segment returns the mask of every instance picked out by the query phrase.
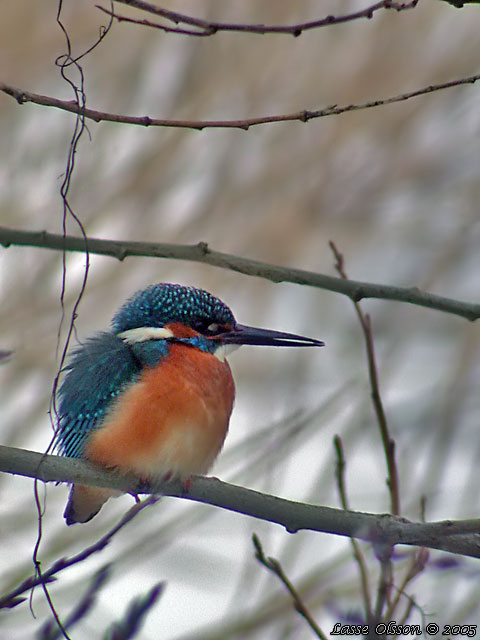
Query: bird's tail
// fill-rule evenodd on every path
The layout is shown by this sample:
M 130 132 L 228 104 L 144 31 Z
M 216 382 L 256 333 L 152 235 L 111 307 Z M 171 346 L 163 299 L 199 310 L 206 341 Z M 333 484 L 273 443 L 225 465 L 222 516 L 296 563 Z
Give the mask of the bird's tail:
M 115 491 L 80 485 L 73 485 L 70 492 L 68 501 L 63 515 L 68 526 L 77 523 L 84 523 L 90 520 L 98 513 L 105 502 L 111 497 L 115 497 L 121 494 Z

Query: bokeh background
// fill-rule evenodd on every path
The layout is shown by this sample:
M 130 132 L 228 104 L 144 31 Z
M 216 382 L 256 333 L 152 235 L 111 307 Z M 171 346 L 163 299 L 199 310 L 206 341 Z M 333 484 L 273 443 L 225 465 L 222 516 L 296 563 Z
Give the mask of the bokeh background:
M 328 240 L 336 241 L 352 279 L 424 288 L 452 298 L 479 300 L 480 86 L 467 85 L 389 106 L 301 123 L 271 124 L 244 131 L 155 129 L 91 122 L 79 145 L 69 201 L 91 237 L 182 243 L 208 242 L 211 248 L 277 264 L 335 274 Z M 352 509 L 376 512 L 389 510 L 385 463 L 370 399 L 363 340 L 351 301 L 337 294 L 289 284 L 276 284 L 204 265 L 145 258 L 115 259 L 91 255 L 89 278 L 75 324 L 78 340 L 108 326 L 112 314 L 131 292 L 153 282 L 170 281 L 204 287 L 228 302 L 240 322 L 311 335 L 328 343 L 322 351 L 244 348 L 230 358 L 239 393 L 227 443 L 212 473 L 228 481 L 295 500 L 338 506 L 333 435 L 342 436 L 347 462 L 347 487 Z M 379 11 L 374 18 L 289 36 L 224 33 L 197 39 L 116 23 L 101 45 L 82 60 L 88 107 L 118 113 L 180 119 L 234 119 L 363 102 L 478 73 L 480 10 L 475 5 L 458 10 L 438 0 L 421 0 L 414 11 Z M 124 612 L 130 600 L 163 579 L 168 587 L 140 633 L 141 639 L 310 638 L 311 634 L 281 584 L 255 561 L 250 535 L 257 531 L 267 553 L 278 558 L 326 633 L 338 621 L 362 615 L 359 581 L 348 540 L 306 532 L 289 535 L 277 526 L 167 497 L 123 530 L 107 550 L 64 574 L 49 588 L 60 616 L 65 618 L 98 566 L 114 561 L 114 577 L 104 589 L 92 614 L 72 632 L 72 638 L 101 638 L 105 629 Z M 477 517 L 479 510 L 480 337 L 478 323 L 397 302 L 365 301 L 362 307 L 372 315 L 382 393 L 397 451 L 404 516 L 419 519 L 421 497 L 425 495 L 427 519 Z M 47 411 L 58 365 L 57 342 L 61 318 L 62 257 L 58 252 L 13 246 L 0 250 L 0 348 L 15 352 L 0 370 L 1 444 L 44 451 L 53 435 Z M 74 122 L 72 114 L 30 104 L 22 105 L 0 94 L 0 224 L 21 229 L 61 232 L 62 205 L 59 193 Z M 65 50 L 65 40 L 56 22 L 56 2 L 2 2 L 0 26 L 2 80 L 26 90 L 73 99 L 54 62 Z M 432 553 L 426 569 L 409 590 L 419 604 L 410 621 L 420 623 L 422 610 L 438 623 L 478 622 L 478 561 L 460 559 L 447 564 L 447 554 Z M 30 479 L 0 476 L 0 575 L 2 592 L 33 572 L 31 557 L 37 534 L 37 514 Z M 166 7 L 216 20 L 286 25 L 360 8 L 360 2 L 198 0 L 161 3 Z M 60 556 L 73 554 L 103 534 L 132 503 L 128 496 L 110 502 L 90 524 L 66 529 L 62 517 L 68 487 L 48 486 L 40 555 L 44 569 Z M 76 55 L 89 48 L 107 20 L 90 0 L 64 2 L 62 15 Z M 0 618 L 0 638 L 29 639 L 51 615 L 39 589 L 33 597 L 35 620 L 25 603 Z M 62 341 L 84 274 L 84 255 L 67 255 L 66 316 L 60 331 Z M 365 547 L 373 587 L 379 569 L 371 551 Z M 399 573 L 412 551 L 402 547 L 395 562 Z M 68 231 L 78 236 L 78 228 L 69 220 Z

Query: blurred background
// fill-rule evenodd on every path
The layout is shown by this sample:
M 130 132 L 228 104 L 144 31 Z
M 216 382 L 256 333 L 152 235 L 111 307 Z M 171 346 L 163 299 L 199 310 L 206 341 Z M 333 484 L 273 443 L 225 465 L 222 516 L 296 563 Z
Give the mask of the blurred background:
M 454 88 L 393 105 L 311 121 L 253 127 L 249 131 L 160 129 L 91 122 L 79 145 L 69 199 L 91 237 L 179 243 L 209 242 L 210 248 L 272 263 L 335 275 L 328 240 L 333 240 L 345 256 L 347 273 L 354 279 L 421 288 L 453 298 L 478 301 L 480 222 L 480 84 Z M 224 480 L 291 499 L 338 507 L 333 436 L 342 436 L 347 464 L 347 489 L 352 509 L 384 513 L 389 507 L 384 456 L 371 403 L 363 338 L 351 301 L 337 294 L 291 284 L 278 284 L 199 264 L 147 258 L 115 259 L 91 255 L 88 281 L 75 324 L 78 340 L 107 327 L 115 310 L 132 292 L 153 282 L 168 281 L 203 287 L 228 302 L 239 322 L 309 335 L 326 341 L 322 351 L 245 348 L 229 358 L 237 385 L 237 401 L 226 446 L 211 473 Z M 478 73 L 480 12 L 476 5 L 458 10 L 438 0 L 421 0 L 412 12 L 379 11 L 372 19 L 305 32 L 300 36 L 222 33 L 206 38 L 191 38 L 126 24 L 116 24 L 98 48 L 82 60 L 88 107 L 116 113 L 179 119 L 237 119 L 376 100 Z M 276 556 L 327 634 L 336 621 L 358 620 L 363 614 L 358 575 L 348 540 L 307 532 L 290 535 L 280 527 L 206 506 L 166 498 L 132 522 L 104 552 L 63 573 L 49 591 L 63 620 L 99 565 L 114 561 L 113 579 L 103 589 L 94 611 L 71 632 L 72 638 L 101 638 L 105 629 L 124 612 L 129 601 L 163 579 L 168 585 L 138 637 L 143 639 L 308 638 L 312 635 L 279 581 L 256 562 L 250 535 L 258 533 L 267 555 Z M 456 316 L 394 302 L 368 300 L 361 304 L 372 317 L 381 389 L 391 433 L 396 442 L 403 515 L 419 520 L 424 495 L 428 520 L 479 516 L 480 327 Z M 14 246 L 0 251 L 0 348 L 14 353 L 0 369 L 1 444 L 44 451 L 53 435 L 47 410 L 58 365 L 57 344 L 61 315 L 62 256 L 59 252 Z M 8 227 L 61 233 L 62 204 L 59 192 L 74 124 L 73 114 L 16 101 L 0 94 L 0 221 Z M 57 3 L 2 2 L 0 79 L 22 89 L 66 99 L 74 97 L 53 61 L 66 50 L 64 37 L 56 22 Z M 420 623 L 423 611 L 438 623 L 478 622 L 478 562 L 432 552 L 426 569 L 408 591 L 418 605 L 409 621 Z M 31 480 L 0 475 L 0 591 L 5 592 L 34 571 L 31 558 L 38 526 Z M 356 10 L 368 3 L 329 1 L 184 0 L 161 6 L 218 21 L 289 24 Z M 66 528 L 62 516 L 68 488 L 48 485 L 40 557 L 44 569 L 61 556 L 74 554 L 106 532 L 133 502 L 129 496 L 113 501 L 88 525 Z M 64 2 L 62 16 L 76 56 L 91 46 L 107 19 L 90 0 Z M 39 588 L 32 599 L 36 620 L 24 603 L 0 618 L 0 638 L 29 639 L 51 615 Z M 60 332 L 62 341 L 84 274 L 85 256 L 67 255 L 66 318 Z M 369 547 L 364 544 L 374 596 L 378 565 Z M 400 576 L 413 550 L 399 547 L 394 567 Z M 79 236 L 78 228 L 69 220 L 68 232 Z

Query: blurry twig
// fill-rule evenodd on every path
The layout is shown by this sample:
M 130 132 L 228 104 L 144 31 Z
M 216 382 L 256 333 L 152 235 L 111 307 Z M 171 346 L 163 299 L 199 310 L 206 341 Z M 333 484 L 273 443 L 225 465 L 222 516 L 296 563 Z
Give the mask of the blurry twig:
M 399 603 L 401 597 L 404 596 L 409 600 L 409 604 L 405 613 L 409 612 L 413 605 L 411 598 L 405 591 L 410 582 L 424 570 L 429 557 L 429 552 L 426 548 L 421 548 L 415 552 L 400 585 L 397 587 L 393 587 L 396 589 L 396 593 L 389 604 L 383 619 L 386 621 L 392 620 Z
M 258 537 L 254 532 L 252 539 L 255 549 L 255 556 L 258 561 L 281 580 L 287 589 L 292 597 L 294 607 L 299 614 L 302 615 L 316 636 L 322 640 L 327 640 L 327 636 L 316 623 L 300 596 L 293 585 L 284 572 L 279 562 L 274 557 L 266 557 Z
M 135 637 L 143 624 L 145 616 L 156 603 L 163 592 L 165 587 L 165 582 L 159 582 L 150 589 L 147 594 L 136 597 L 129 605 L 126 613 L 121 620 L 114 623 L 111 628 L 107 630 L 103 640 L 129 640 Z
M 369 375 L 371 388 L 371 395 L 373 404 L 377 418 L 386 459 L 388 476 L 387 484 L 389 488 L 391 505 L 391 513 L 395 515 L 400 515 L 400 495 L 398 473 L 395 457 L 395 444 L 389 433 L 387 422 L 380 393 L 377 370 L 373 337 L 370 316 L 364 313 L 359 304 L 358 301 L 354 301 L 355 309 L 361 324 L 364 335 L 366 345 Z M 333 241 L 329 243 L 336 260 L 335 268 L 343 280 L 348 280 L 344 267 L 343 255 L 339 251 Z
M 158 501 L 158 498 L 151 496 L 130 508 L 120 521 L 108 532 L 97 541 L 77 554 L 68 558 L 62 558 L 58 560 L 48 569 L 42 572 L 40 576 L 36 575 L 32 576 L 24 581 L 16 588 L 0 598 L 0 608 L 9 608 L 15 606 L 24 600 L 18 596 L 40 584 L 45 584 L 53 581 L 56 574 L 65 569 L 81 562 L 93 554 L 103 550 L 110 542 L 114 536 L 138 514 L 142 510 Z
M 193 129 L 199 131 L 209 128 L 229 128 L 247 130 L 253 126 L 278 122 L 299 121 L 305 123 L 313 119 L 373 108 L 404 101 L 434 92 L 466 84 L 472 84 L 480 80 L 480 73 L 470 76 L 456 79 L 448 82 L 430 85 L 417 90 L 382 99 L 373 100 L 368 102 L 341 106 L 333 105 L 317 110 L 303 110 L 293 113 L 232 120 L 181 120 L 152 118 L 148 116 L 130 116 L 95 110 L 82 107 L 80 112 L 84 118 L 90 119 L 96 122 L 105 121 L 142 126 L 156 126 Z M 79 113 L 79 107 L 75 101 L 68 101 L 23 90 L 4 83 L 0 82 L 0 90 L 16 99 L 19 104 L 30 102 L 44 106 L 52 107 L 74 113 Z
M 50 455 L 0 445 L 0 471 L 31 477 L 47 482 L 51 481 L 76 483 L 116 490 L 125 493 L 152 493 L 186 499 L 225 509 L 281 525 L 291 534 L 303 529 L 362 539 L 372 543 L 376 550 L 398 544 L 404 544 L 439 549 L 467 556 L 480 558 L 480 519 L 419 523 L 388 514 L 375 514 L 343 510 L 292 501 L 223 482 L 215 478 L 193 476 L 187 494 L 180 481 L 152 481 L 150 488 L 139 491 L 139 479 L 104 470 L 82 460 Z M 148 501 L 132 508 L 136 509 L 152 502 Z
M 166 9 L 142 0 L 114 0 L 117 2 L 152 14 L 177 25 L 186 25 L 186 27 L 171 27 L 165 24 L 154 23 L 147 20 L 136 19 L 118 15 L 114 11 L 95 5 L 101 10 L 121 22 L 127 22 L 159 29 L 165 32 L 201 37 L 212 36 L 219 32 L 238 32 L 263 35 L 268 34 L 286 34 L 298 37 L 305 31 L 327 26 L 349 22 L 362 18 L 371 19 L 376 11 L 393 9 L 398 12 L 414 8 L 418 4 L 418 0 L 402 3 L 391 0 L 382 0 L 356 12 L 338 16 L 331 15 L 312 21 L 289 25 L 241 24 L 210 21 L 183 14 Z
M 403 615 L 399 620 L 399 625 L 403 626 L 408 620 L 413 609 L 415 609 L 419 612 L 421 619 L 423 629 L 425 634 L 426 619 L 427 617 L 424 609 L 417 603 L 415 599 L 407 594 L 404 594 L 408 601 L 407 606 Z
M 352 536 L 351 543 L 354 557 L 359 568 L 361 588 L 365 611 L 365 619 L 368 624 L 373 624 L 373 614 L 370 594 L 370 590 L 368 576 L 368 571 L 363 553 L 358 542 Z M 345 480 L 345 461 L 342 440 L 337 434 L 334 438 L 334 445 L 337 457 L 336 472 L 337 484 L 341 503 L 344 510 L 349 510 L 348 498 L 346 493 Z
M 460 316 L 472 321 L 480 319 L 480 304 L 461 301 L 431 294 L 414 287 L 401 287 L 350 280 L 298 269 L 283 267 L 212 250 L 205 241 L 194 245 L 184 245 L 161 243 L 107 240 L 88 237 L 88 249 L 90 254 L 106 255 L 122 260 L 129 256 L 142 256 L 183 260 L 208 264 L 252 276 L 263 278 L 273 282 L 289 282 L 333 291 L 347 296 L 355 302 L 365 298 L 375 298 L 398 301 L 438 310 Z M 32 246 L 48 249 L 84 252 L 86 243 L 83 238 L 50 233 L 19 230 L 0 226 L 0 245 L 7 247 L 11 245 Z
M 111 570 L 111 565 L 105 565 L 98 570 L 94 575 L 89 587 L 85 594 L 77 602 L 74 609 L 66 619 L 61 628 L 59 628 L 56 618 L 45 623 L 39 631 L 37 635 L 37 640 L 58 640 L 61 636 L 69 637 L 66 632 L 88 614 L 91 609 L 95 604 L 98 593 L 107 581 Z
M 13 352 L 12 351 L 0 349 L 0 364 L 6 364 L 11 358 L 13 354 Z
M 392 583 L 392 563 L 390 557 L 383 557 L 380 562 L 380 573 L 377 590 L 377 596 L 374 613 L 374 624 L 376 625 L 381 621 L 385 605 L 388 601 L 390 591 Z

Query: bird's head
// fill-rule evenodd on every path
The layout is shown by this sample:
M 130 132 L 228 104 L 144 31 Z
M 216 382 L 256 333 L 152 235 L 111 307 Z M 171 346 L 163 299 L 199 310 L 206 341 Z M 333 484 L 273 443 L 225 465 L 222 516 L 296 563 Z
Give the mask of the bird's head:
M 281 346 L 323 346 L 324 342 L 293 334 L 257 328 L 238 324 L 229 307 L 219 299 L 203 289 L 161 282 L 136 293 L 119 309 L 112 321 L 113 330 L 121 338 L 132 344 L 158 340 L 184 343 L 216 355 L 223 359 L 225 352 L 245 344 L 250 345 Z

